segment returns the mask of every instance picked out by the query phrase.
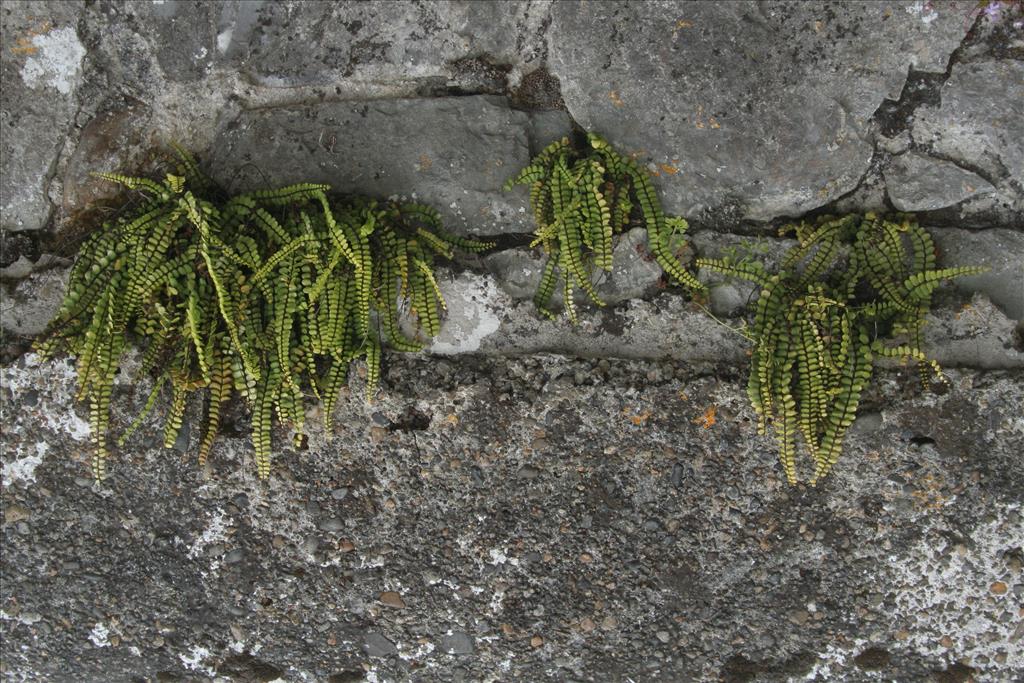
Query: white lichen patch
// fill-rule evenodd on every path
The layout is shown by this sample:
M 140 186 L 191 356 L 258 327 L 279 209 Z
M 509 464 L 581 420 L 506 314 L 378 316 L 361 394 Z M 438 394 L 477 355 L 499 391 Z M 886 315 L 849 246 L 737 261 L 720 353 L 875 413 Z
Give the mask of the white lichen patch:
M 907 14 L 917 15 L 925 25 L 931 24 L 939 16 L 932 3 L 921 0 L 917 0 L 906 7 Z
M 866 640 L 856 638 L 853 642 L 849 642 L 842 646 L 830 643 L 826 645 L 824 651 L 817 654 L 819 659 L 812 667 L 808 673 L 798 678 L 790 678 L 790 681 L 800 680 L 805 681 L 825 681 L 839 679 L 844 670 L 849 667 L 851 658 L 857 653 L 863 650 L 866 645 Z
M 66 95 L 70 94 L 81 71 L 81 62 L 85 55 L 86 51 L 73 28 L 67 27 L 32 37 L 31 44 L 35 51 L 26 61 L 21 70 L 21 77 L 28 86 L 35 88 L 43 86 L 55 88 L 60 93 Z
M 222 54 L 226 53 L 231 44 L 234 30 L 234 25 L 232 25 L 222 31 L 217 35 L 216 42 L 218 51 Z
M 484 338 L 497 331 L 501 321 L 496 311 L 509 308 L 512 302 L 498 288 L 494 278 L 462 273 L 456 280 L 439 283 L 447 305 L 448 316 L 440 333 L 429 348 L 432 353 L 451 355 L 474 352 L 479 349 Z
M 179 653 L 178 658 L 187 669 L 205 674 L 209 676 L 216 676 L 215 670 L 210 667 L 203 664 L 211 655 L 209 650 L 201 646 L 194 645 L 187 654 Z
M 109 637 L 110 631 L 102 622 L 98 622 L 94 626 L 89 635 L 89 640 L 97 647 L 106 647 L 110 646 Z
M 25 484 L 31 484 L 36 481 L 35 470 L 41 464 L 48 447 L 47 443 L 36 443 L 35 447 L 36 453 L 2 464 L 2 481 L 4 488 L 18 482 Z
M 435 651 L 436 647 L 431 641 L 417 643 L 415 647 L 400 650 L 398 655 L 402 660 L 409 661 L 422 661 Z
M 0 419 L 4 425 L 4 447 L 0 456 L 2 460 L 2 480 L 4 485 L 18 484 L 27 485 L 35 482 L 37 469 L 52 450 L 59 450 L 68 439 L 79 442 L 87 442 L 90 437 L 90 426 L 75 410 L 81 409 L 74 399 L 77 381 L 75 368 L 65 359 L 42 361 L 36 353 L 27 354 L 16 364 L 0 369 L 0 382 L 12 400 L 0 405 Z M 34 402 L 26 401 L 29 394 L 34 394 Z
M 908 633 L 907 645 L 919 653 L 940 658 L 950 663 L 961 662 L 977 669 L 975 680 L 1007 680 L 1004 676 L 1011 672 L 1024 670 L 1024 648 L 1011 640 L 1019 622 L 1018 605 L 1012 589 L 1019 576 L 1013 576 L 1006 557 L 1007 551 L 1024 546 L 1024 525 L 1019 522 L 1019 505 L 1003 506 L 997 517 L 976 527 L 962 544 L 955 544 L 934 530 L 930 530 L 920 542 L 905 555 L 891 558 L 894 576 L 897 623 Z
M 0 609 L 0 620 L 9 621 L 13 621 L 17 623 L 29 626 L 42 621 L 42 616 L 36 613 L 25 613 L 14 616 L 10 615 L 4 611 Z
M 214 512 L 208 524 L 201 535 L 195 540 L 187 554 L 190 559 L 194 559 L 200 556 L 206 547 L 212 544 L 226 540 L 227 536 L 227 530 L 229 526 L 226 515 L 222 509 L 218 508 Z
M 77 381 L 76 369 L 64 359 L 41 360 L 37 354 L 29 353 L 24 356 L 24 366 L 15 365 L 3 369 L 0 378 L 4 387 L 11 391 L 16 402 L 24 392 L 35 391 L 38 396 L 35 408 L 21 410 L 14 416 L 3 415 L 9 434 L 19 434 L 27 427 L 34 433 L 40 427 L 54 433 L 67 435 L 77 441 L 87 441 L 90 434 L 89 422 L 78 416 L 74 409 L 74 397 Z M 21 452 L 20 456 L 24 457 L 27 453 Z

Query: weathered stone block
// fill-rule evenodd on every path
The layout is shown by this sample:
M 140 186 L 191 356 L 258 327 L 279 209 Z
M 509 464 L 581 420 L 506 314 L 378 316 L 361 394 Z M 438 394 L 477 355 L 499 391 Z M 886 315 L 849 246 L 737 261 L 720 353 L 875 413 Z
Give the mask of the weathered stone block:
M 956 278 L 951 283 L 963 293 L 981 292 L 986 295 L 1010 317 L 1019 321 L 1024 320 L 1024 233 L 1006 229 L 992 229 L 976 231 L 948 228 L 934 228 L 930 230 L 940 254 L 942 267 L 973 265 L 989 267 L 988 271 L 976 276 Z
M 886 96 L 896 99 L 909 67 L 940 72 L 966 30 L 961 16 L 906 7 L 906 11 L 881 4 L 734 3 L 554 3 L 550 63 L 562 83 L 564 101 L 573 117 L 585 127 L 606 133 L 612 142 L 637 155 L 662 177 L 659 184 L 668 211 L 695 218 L 701 213 L 735 208 L 742 217 L 757 220 L 800 214 L 824 204 L 855 188 L 871 157 L 872 145 L 864 136 L 866 122 Z
M 212 161 L 212 175 L 234 192 L 304 182 L 328 183 L 337 192 L 383 197 L 393 196 L 428 203 L 442 212 L 448 229 L 460 234 L 492 234 L 528 231 L 528 214 L 515 193 L 503 193 L 501 185 L 529 161 L 527 114 L 509 108 L 504 98 L 488 96 L 448 98 L 379 100 L 362 102 L 338 102 L 244 112 L 221 131 L 214 145 L 218 155 Z
M 3 88 L 3 104 L 0 108 L 0 203 L 3 230 L 40 230 L 48 221 L 52 208 L 47 192 L 61 151 L 70 132 L 76 110 L 75 91 L 81 81 L 82 63 L 87 53 L 74 27 L 82 7 L 72 3 L 26 3 L 6 5 L 2 17 L 4 48 L 0 54 Z
M 642 228 L 636 228 L 616 238 L 613 254 L 612 271 L 595 269 L 592 274 L 592 281 L 602 299 L 610 305 L 632 298 L 641 298 L 652 291 L 662 279 L 662 270 L 649 253 L 646 230 Z M 539 249 L 516 248 L 498 251 L 485 257 L 485 262 L 503 290 L 518 299 L 531 299 L 536 292 L 547 258 Z M 552 298 L 552 304 L 556 310 L 561 309 L 562 289 L 559 284 Z M 577 301 L 581 303 L 588 301 L 587 297 L 577 289 Z
M 895 158 L 890 166 L 884 173 L 888 195 L 894 207 L 901 211 L 914 212 L 935 210 L 954 205 L 970 197 L 994 191 L 994 187 L 978 175 L 951 162 L 912 152 L 908 152 Z
M 915 142 L 930 145 L 934 151 L 985 170 L 988 175 L 1015 178 L 1019 184 L 1024 175 L 1024 63 L 1012 60 L 997 60 L 954 65 L 951 76 L 942 87 L 939 107 L 922 107 L 916 114 L 912 132 Z

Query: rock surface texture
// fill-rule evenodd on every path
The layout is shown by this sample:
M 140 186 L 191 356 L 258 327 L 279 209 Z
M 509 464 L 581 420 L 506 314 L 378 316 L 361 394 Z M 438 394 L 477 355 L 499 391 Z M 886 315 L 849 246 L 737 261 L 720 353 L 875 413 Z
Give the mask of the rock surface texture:
M 0 62 L 0 289 L 2 434 L 0 672 L 4 681 L 873 681 L 1008 681 L 1024 679 L 1024 14 L 1017 2 L 433 2 L 54 2 L 4 2 Z M 206 469 L 195 467 L 201 405 L 189 405 L 182 439 L 165 450 L 158 435 L 168 396 L 110 462 L 111 476 L 101 487 L 90 480 L 87 409 L 75 401 L 74 359 L 42 360 L 28 348 L 59 304 L 78 243 L 109 211 L 118 191 L 90 171 L 145 172 L 155 149 L 174 141 L 197 152 L 209 172 L 232 191 L 312 180 L 349 192 L 430 202 L 456 234 L 495 237 L 498 249 L 439 271 L 448 308 L 442 332 L 423 355 L 388 353 L 379 397 L 368 406 L 357 376 L 338 402 L 335 433 L 313 428 L 302 451 L 278 428 L 270 482 L 256 479 L 247 409 L 232 402 Z M 639 228 L 617 238 L 614 269 L 595 283 L 607 307 L 580 306 L 580 325 L 540 318 L 531 301 L 542 271 L 526 189 L 500 189 L 545 144 L 583 129 L 598 131 L 648 169 L 667 210 L 690 221 L 690 243 L 681 257 L 732 255 L 776 263 L 790 243 L 776 228 L 794 218 L 840 211 L 914 211 L 935 237 L 940 265 L 986 264 L 988 272 L 941 288 L 926 330 L 926 350 L 946 367 L 951 384 L 941 393 L 921 392 L 913 368 L 890 363 L 876 371 L 838 467 L 817 488 L 786 485 L 770 438 L 758 436 L 744 388 L 750 345 L 740 333 L 756 291 L 744 283 L 701 272 L 710 294 L 697 302 L 662 277 Z M 112 424 L 117 433 L 136 417 L 151 386 L 124 371 L 116 378 Z

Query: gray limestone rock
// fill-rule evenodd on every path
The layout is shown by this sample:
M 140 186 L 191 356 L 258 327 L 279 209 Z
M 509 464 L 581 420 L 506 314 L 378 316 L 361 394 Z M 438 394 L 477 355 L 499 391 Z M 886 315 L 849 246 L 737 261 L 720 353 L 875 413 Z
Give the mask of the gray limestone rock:
M 1024 233 L 1015 230 L 997 229 L 974 231 L 949 228 L 934 228 L 929 230 L 940 253 L 942 266 L 974 265 L 987 267 L 989 271 L 975 276 L 956 278 L 952 281 L 954 287 L 967 295 L 973 292 L 982 292 L 1004 311 L 1007 316 L 1018 321 L 1024 320 Z
M 386 637 L 375 631 L 365 634 L 363 648 L 368 657 L 387 657 L 397 655 L 398 651 L 394 643 Z
M 895 155 L 904 153 L 909 149 L 912 142 L 909 131 L 904 130 L 893 137 L 888 137 L 880 133 L 876 134 L 875 139 L 876 146 L 881 150 Z
M 469 635 L 462 631 L 454 631 L 442 637 L 441 646 L 441 650 L 447 654 L 464 655 L 472 654 L 474 651 L 474 644 L 473 640 Z
M 663 271 L 649 251 L 646 230 L 642 228 L 635 228 L 619 237 L 614 246 L 612 267 L 611 271 L 599 271 L 595 277 L 598 293 L 607 303 L 612 304 L 625 300 L 642 298 L 653 290 L 662 280 Z
M 642 228 L 636 228 L 616 238 L 614 247 L 612 270 L 593 269 L 592 280 L 599 295 L 606 304 L 613 304 L 630 299 L 639 298 L 652 291 L 662 279 L 663 272 L 648 250 L 646 231 Z M 486 256 L 484 262 L 503 290 L 516 299 L 531 299 L 536 292 L 547 258 L 539 249 L 516 248 L 502 250 Z M 552 299 L 552 306 L 559 309 L 563 300 L 560 283 Z M 588 301 L 585 294 L 577 292 L 577 301 L 582 304 Z
M 566 112 L 559 110 L 535 111 L 530 113 L 529 141 L 531 158 L 540 152 L 551 143 L 572 134 L 572 120 Z
M 1015 680 L 1024 667 L 1019 646 L 1022 461 L 1024 217 L 1020 38 L 982 22 L 949 64 L 971 22 L 967 9 L 944 3 L 650 2 L 131 2 L 4 3 L 0 161 L 3 448 L 0 457 L 2 674 L 5 680 L 544 680 L 937 679 Z M 940 288 L 925 334 L 925 351 L 943 363 L 950 381 L 943 394 L 921 394 L 913 367 L 893 363 L 877 369 L 836 470 L 816 488 L 785 486 L 771 437 L 758 437 L 745 389 L 749 344 L 736 329 L 751 287 L 704 272 L 716 321 L 673 289 L 663 293 L 638 231 L 618 239 L 617 270 L 600 283 L 608 307 L 582 306 L 579 326 L 541 318 L 530 302 L 541 259 L 528 249 L 507 249 L 438 274 L 449 305 L 442 332 L 427 354 L 386 353 L 381 390 L 371 406 L 364 401 L 358 364 L 338 403 L 335 433 L 324 433 L 312 407 L 304 451 L 275 427 L 272 478 L 256 480 L 246 404 L 232 400 L 206 469 L 191 468 L 200 402 L 190 404 L 181 440 L 169 452 L 158 437 L 168 395 L 122 448 L 112 444 L 143 407 L 150 382 L 135 382 L 136 352 L 114 382 L 110 479 L 98 486 L 88 477 L 88 407 L 77 403 L 74 359 L 41 360 L 20 344 L 43 327 L 62 297 L 66 265 L 40 255 L 74 242 L 68 232 L 38 234 L 110 195 L 89 170 L 137 171 L 149 146 L 177 141 L 199 154 L 232 189 L 315 179 L 374 196 L 402 195 L 435 204 L 456 233 L 528 233 L 533 230 L 525 187 L 503 193 L 499 186 L 547 143 L 572 131 L 574 116 L 650 168 L 667 209 L 706 229 L 692 235 L 693 252 L 777 261 L 788 245 L 739 220 L 777 221 L 828 204 L 830 211 L 866 211 L 909 196 L 941 224 L 985 229 L 933 228 L 942 265 L 985 264 L 990 272 Z M 900 100 L 909 69 L 942 75 L 952 73 L 939 92 L 907 93 L 909 133 L 882 140 L 870 122 L 882 99 Z M 898 153 L 950 161 L 995 187 L 957 200 L 962 190 L 881 165 Z M 381 586 L 400 591 L 406 610 L 380 610 Z
M 123 186 L 91 175 L 96 172 L 120 173 L 130 175 L 142 172 L 147 157 L 158 144 L 151 127 L 151 113 L 148 107 L 138 105 L 119 110 L 111 110 L 96 117 L 83 128 L 77 147 L 69 159 L 63 177 L 63 194 L 62 203 L 63 215 L 75 222 L 89 223 L 88 215 L 94 208 L 123 193 Z
M 213 146 L 219 152 L 210 165 L 213 176 L 232 191 L 262 189 L 299 182 L 329 183 L 334 191 L 425 202 L 441 210 L 447 229 L 460 234 L 491 234 L 526 231 L 527 214 L 515 193 L 503 193 L 500 186 L 529 162 L 527 114 L 510 109 L 503 98 L 486 96 L 450 98 L 381 100 L 361 102 L 336 102 L 288 108 L 248 110 L 224 127 Z
M 988 369 L 1024 368 L 1024 343 L 1018 330 L 1018 322 L 1008 317 L 983 294 L 977 293 L 957 309 L 943 308 L 930 314 L 924 330 L 925 352 L 945 367 L 965 366 Z
M 18 282 L 4 284 L 0 292 L 0 324 L 5 335 L 12 335 L 28 338 L 38 335 L 44 331 L 52 317 L 56 314 L 64 297 L 68 279 L 69 267 L 55 267 L 33 273 Z
M 619 305 L 601 308 L 580 303 L 580 324 L 574 327 L 562 316 L 553 321 L 542 317 L 531 302 L 518 303 L 499 288 L 495 279 L 466 273 L 440 284 L 449 306 L 445 325 L 429 350 L 434 353 L 455 354 L 475 352 L 491 355 L 514 355 L 544 353 L 558 353 L 576 356 L 659 359 L 668 358 L 706 364 L 714 359 L 728 362 L 741 360 L 745 353 L 743 339 L 677 297 L 659 297 L 655 302 L 631 299 Z
M 330 87 L 342 79 L 377 81 L 412 79 L 435 79 L 443 87 L 450 82 L 457 84 L 469 61 L 499 65 L 499 72 L 515 77 L 511 70 L 526 72 L 543 58 L 546 48 L 544 37 L 547 2 L 504 2 L 497 0 L 480 0 L 443 3 L 419 3 L 406 0 L 369 4 L 310 3 L 298 11 L 281 3 L 258 0 L 250 2 L 233 2 L 221 4 L 216 37 L 217 58 L 225 65 L 246 71 L 258 83 L 272 87 L 318 86 Z M 307 58 L 295 59 L 296 49 L 301 49 Z
M 213 70 L 216 54 L 214 27 L 215 16 L 220 13 L 218 3 L 205 3 L 187 4 L 178 2 L 143 3 L 133 9 L 139 16 L 140 23 L 148 28 L 157 47 L 156 60 L 162 72 L 169 80 L 188 83 L 201 80 Z
M 931 152 L 978 173 L 995 186 L 995 192 L 970 197 L 960 206 L 960 216 L 964 224 L 986 228 L 994 224 L 1017 228 L 1024 226 L 1024 106 L 1024 64 L 1014 60 L 986 60 L 954 65 L 951 76 L 941 88 L 941 104 L 921 107 L 915 115 L 912 130 L 914 141 Z
M 977 680 L 1010 681 L 1024 665 L 1020 649 L 1008 646 L 1017 631 L 1023 478 L 1020 372 L 951 370 L 946 394 L 921 394 L 913 368 L 877 371 L 871 385 L 867 423 L 849 435 L 835 471 L 815 488 L 786 486 L 771 439 L 757 436 L 741 369 L 694 376 L 684 364 L 661 361 L 592 361 L 540 356 L 463 362 L 442 377 L 435 358 L 394 355 L 376 406 L 367 406 L 359 391 L 340 397 L 338 434 L 326 434 L 313 422 L 307 452 L 293 452 L 283 431 L 274 431 L 274 470 L 268 483 L 256 480 L 249 439 L 222 435 L 214 447 L 207 478 L 160 447 L 134 439 L 111 455 L 111 480 L 96 487 L 87 478 L 88 429 L 75 402 L 73 370 L 62 359 L 41 363 L 30 355 L 0 370 L 5 406 L 2 501 L 4 676 L 12 680 L 63 680 L 72 662 L 76 680 L 187 679 L 284 680 L 546 680 L 554 669 L 576 680 L 720 680 L 753 662 L 784 677 L 828 669 L 831 678 L 860 680 L 871 647 L 894 651 L 886 675 L 899 680 L 929 680 L 957 661 L 971 667 Z M 352 523 L 350 544 L 323 543 L 312 555 L 302 545 L 312 531 L 303 501 L 327 499 L 333 480 L 353 486 L 359 495 L 336 503 Z M 370 440 L 372 411 L 400 414 L 411 407 L 441 416 L 426 430 L 389 432 L 383 440 Z M 113 424 L 126 426 L 144 402 L 144 391 L 115 393 Z M 385 585 L 398 587 L 413 610 L 381 611 L 371 600 Z M 516 475 L 529 465 L 542 473 L 528 481 Z M 473 485 L 473 467 L 484 473 L 486 488 Z M 743 587 L 743 610 L 735 610 L 737 586 Z M 242 492 L 250 503 L 240 508 L 232 503 Z
M 546 256 L 537 248 L 532 249 L 521 247 L 501 250 L 486 255 L 483 260 L 489 272 L 495 279 L 503 291 L 515 299 L 531 299 L 536 291 L 541 278 Z M 560 302 L 561 293 L 556 292 Z
M 912 152 L 908 152 L 895 158 L 884 172 L 888 196 L 897 210 L 910 212 L 931 211 L 954 205 L 970 197 L 995 191 L 994 187 L 978 175 L 951 162 Z
M 940 72 L 967 29 L 955 12 L 867 3 L 824 6 L 810 3 L 729 3 L 554 3 L 550 60 L 553 73 L 560 78 L 567 109 L 582 126 L 602 132 L 628 153 L 635 153 L 657 173 L 667 211 L 690 217 L 727 210 L 753 220 L 767 220 L 784 215 L 798 215 L 828 202 L 855 188 L 868 166 L 873 146 L 864 134 L 866 123 L 885 97 L 897 98 L 909 67 Z
M 714 320 L 696 305 L 674 295 L 663 295 L 651 301 L 634 299 L 604 308 L 581 305 L 580 323 L 572 327 L 564 316 L 552 321 L 541 316 L 531 302 L 517 302 L 499 287 L 494 277 L 465 273 L 440 283 L 448 305 L 446 322 L 428 350 L 434 353 L 448 355 L 474 353 L 517 356 L 526 354 L 555 353 L 584 358 L 674 359 L 702 368 L 715 363 L 743 363 L 750 344 L 739 332 L 740 319 Z M 1024 368 L 1024 353 L 1014 344 L 1014 321 L 989 303 L 984 311 L 990 326 L 978 325 L 971 338 L 978 351 L 962 358 L 968 367 L 1001 368 Z M 711 278 L 712 290 L 729 284 L 735 291 L 720 292 L 713 313 L 725 316 L 756 300 L 756 291 L 744 281 Z M 962 346 L 955 338 L 932 335 L 927 353 L 959 365 Z M 935 315 L 952 316 L 957 313 L 941 307 Z
M 954 65 L 951 76 L 941 88 L 941 105 L 922 107 L 916 114 L 912 130 L 914 141 L 928 146 L 936 153 L 983 170 L 987 177 L 1016 179 L 1018 190 L 1024 174 L 1024 63 L 1013 60 L 996 60 Z
M 754 298 L 754 287 L 744 284 L 724 282 L 709 287 L 708 304 L 711 311 L 715 316 L 732 317 L 740 315 L 745 307 L 749 305 Z
M 8 231 L 37 230 L 44 228 L 53 210 L 48 192 L 56 170 L 57 161 L 71 131 L 78 105 L 75 96 L 82 79 L 83 61 L 87 52 L 80 39 L 75 26 L 82 7 L 73 3 L 48 3 L 26 2 L 6 5 L 1 19 L 5 45 L 0 60 L 4 93 L 0 116 L 0 226 Z

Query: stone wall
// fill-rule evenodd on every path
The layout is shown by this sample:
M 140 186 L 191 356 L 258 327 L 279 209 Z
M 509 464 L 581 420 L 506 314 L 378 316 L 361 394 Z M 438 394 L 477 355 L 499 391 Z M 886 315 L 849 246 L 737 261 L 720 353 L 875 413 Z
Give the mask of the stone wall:
M 801 680 L 1009 680 L 1022 675 L 1024 440 L 1024 24 L 1019 2 L 723 3 L 625 2 L 98 2 L 8 2 L 2 6 L 0 157 L 3 468 L 2 671 L 9 680 Z M 337 433 L 312 432 L 306 451 L 281 447 L 270 484 L 256 481 L 245 411 L 237 405 L 205 471 L 194 468 L 195 424 L 171 451 L 141 433 L 120 450 L 103 487 L 87 479 L 88 440 L 69 360 L 40 362 L 27 348 L 57 307 L 76 245 L 115 195 L 90 170 L 145 171 L 154 150 L 173 141 L 197 152 L 217 180 L 234 191 L 300 181 L 329 182 L 337 191 L 412 198 L 436 205 L 454 233 L 498 237 L 500 250 L 453 264 L 441 281 L 450 308 L 442 333 L 424 356 L 389 355 L 380 398 L 367 407 L 357 385 L 339 408 Z M 914 211 L 936 237 L 942 265 L 985 264 L 990 271 L 945 287 L 928 327 L 928 351 L 949 369 L 951 388 L 943 395 L 921 394 L 905 367 L 880 370 L 837 470 L 818 488 L 785 485 L 768 439 L 756 435 L 743 390 L 748 344 L 735 332 L 752 291 L 704 272 L 712 317 L 663 279 L 646 254 L 642 231 L 620 237 L 613 270 L 599 286 L 608 308 L 584 310 L 580 326 L 540 318 L 529 301 L 541 273 L 524 189 L 504 193 L 500 186 L 543 146 L 577 128 L 596 130 L 648 167 L 667 209 L 690 220 L 692 253 L 711 256 L 736 248 L 776 259 L 787 244 L 776 228 L 792 218 L 839 211 Z M 115 429 L 131 421 L 147 393 L 125 374 L 115 390 Z

